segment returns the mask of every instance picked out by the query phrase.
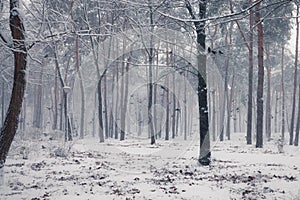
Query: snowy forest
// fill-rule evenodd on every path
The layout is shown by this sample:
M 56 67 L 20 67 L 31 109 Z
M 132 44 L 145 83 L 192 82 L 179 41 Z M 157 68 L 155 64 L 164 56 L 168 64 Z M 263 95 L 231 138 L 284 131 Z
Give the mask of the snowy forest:
M 300 199 L 300 150 L 299 145 L 300 120 L 299 35 L 299 0 L 112 0 L 0 0 L 0 183 L 0 199 L 173 199 Z

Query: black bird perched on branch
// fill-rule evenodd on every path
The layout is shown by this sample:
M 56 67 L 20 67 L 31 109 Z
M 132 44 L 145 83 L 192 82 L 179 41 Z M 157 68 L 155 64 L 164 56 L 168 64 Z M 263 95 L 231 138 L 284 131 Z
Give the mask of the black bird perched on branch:
M 212 50 L 209 46 L 208 48 L 208 53 L 212 53 L 215 54 L 218 53 L 214 50 Z
M 213 53 L 214 55 L 217 54 L 217 53 L 223 55 L 221 54 L 225 54 L 220 50 L 218 50 L 218 53 L 216 50 L 212 50 L 209 46 L 207 50 L 208 50 L 208 53 Z

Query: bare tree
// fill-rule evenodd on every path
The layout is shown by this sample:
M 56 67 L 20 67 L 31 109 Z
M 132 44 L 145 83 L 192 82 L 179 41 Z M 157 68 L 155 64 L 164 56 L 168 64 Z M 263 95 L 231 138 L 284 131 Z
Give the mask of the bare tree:
M 154 56 L 153 37 L 154 26 L 153 13 L 153 8 L 150 0 L 148 0 L 149 10 L 150 31 L 150 48 L 147 50 L 149 63 L 149 87 L 148 106 L 148 125 L 149 129 L 148 129 L 151 141 L 150 142 L 151 144 L 155 144 L 155 136 L 154 132 L 153 115 L 152 111 L 153 97 L 153 62 Z
M 200 153 L 198 161 L 201 165 L 209 165 L 211 161 L 210 141 L 209 132 L 208 112 L 207 95 L 207 88 L 206 65 L 206 60 L 205 49 L 206 51 L 205 40 L 206 36 L 205 31 L 205 21 L 198 21 L 195 19 L 205 19 L 206 14 L 207 0 L 198 0 L 199 12 L 197 17 L 189 1 L 185 0 L 185 5 L 192 19 L 196 20 L 194 24 L 196 31 L 197 37 L 198 69 L 198 84 L 197 91 L 199 111 L 199 118 L 200 140 Z

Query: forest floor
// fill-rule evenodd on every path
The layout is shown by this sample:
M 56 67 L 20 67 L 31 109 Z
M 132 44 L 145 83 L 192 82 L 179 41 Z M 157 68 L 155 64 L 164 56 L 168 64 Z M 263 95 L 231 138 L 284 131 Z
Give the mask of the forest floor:
M 278 145 L 274 140 L 266 143 L 262 149 L 257 149 L 252 145 L 245 145 L 244 133 L 234 133 L 232 141 L 218 142 L 212 143 L 212 162 L 210 166 L 198 166 L 197 161 L 199 147 L 197 138 L 192 138 L 188 141 L 175 140 L 171 141 L 158 140 L 156 145 L 150 145 L 148 139 L 128 139 L 122 142 L 114 140 L 108 140 L 100 145 L 97 138 L 88 138 L 65 144 L 54 139 L 50 140 L 48 136 L 31 141 L 15 139 L 4 169 L 4 176 L 0 177 L 0 200 L 9 199 L 70 199 L 74 200 L 93 199 L 151 199 L 155 200 L 162 199 L 198 199 L 254 199 L 300 199 L 300 148 L 291 146 L 285 145 L 282 153 L 279 153 Z

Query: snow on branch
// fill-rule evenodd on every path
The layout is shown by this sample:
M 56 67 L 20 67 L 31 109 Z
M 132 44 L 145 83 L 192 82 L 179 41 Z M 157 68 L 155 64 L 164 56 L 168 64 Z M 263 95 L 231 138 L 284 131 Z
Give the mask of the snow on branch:
M 19 16 L 20 20 L 23 22 L 25 18 L 25 16 L 21 9 L 17 7 L 13 7 L 15 8 L 11 9 L 10 14 L 11 12 L 11 16 Z
M 258 1 L 257 1 L 248 7 L 238 12 L 231 13 L 226 15 L 217 16 L 200 19 L 193 17 L 191 18 L 193 19 L 185 19 L 178 17 L 173 16 L 169 14 L 167 14 L 161 11 L 157 11 L 157 12 L 166 17 L 169 18 L 179 21 L 187 23 L 190 22 L 194 22 L 192 23 L 199 22 L 212 21 L 229 18 L 237 17 L 244 14 L 245 13 L 249 12 L 252 9 L 258 4 L 262 2 L 264 0 L 260 0 Z M 285 1 L 275 2 L 265 7 L 267 7 L 273 5 L 280 4 L 282 5 L 287 4 L 291 2 L 291 0 L 283 0 Z M 300 3 L 300 0 L 296 0 L 299 1 Z M 185 2 L 188 3 L 188 1 Z M 235 20 L 237 19 L 232 19 Z M 187 3 L 186 5 L 188 5 Z

